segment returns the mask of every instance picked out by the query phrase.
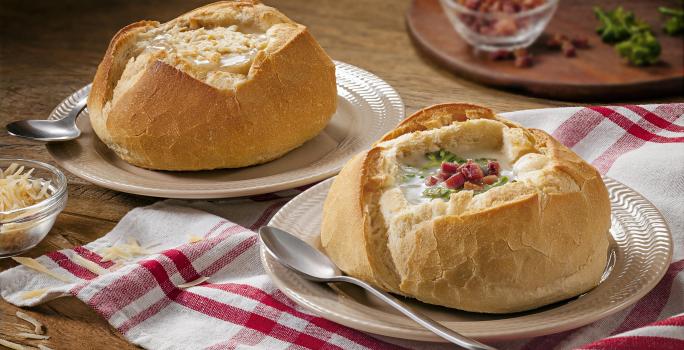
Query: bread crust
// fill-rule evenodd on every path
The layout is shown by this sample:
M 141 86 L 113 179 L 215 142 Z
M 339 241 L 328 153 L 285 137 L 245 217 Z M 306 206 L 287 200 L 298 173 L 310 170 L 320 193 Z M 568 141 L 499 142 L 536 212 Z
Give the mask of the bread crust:
M 139 32 L 158 26 L 158 22 L 143 21 L 126 26 L 114 36 L 97 71 L 88 103 L 92 126 L 99 138 L 127 162 L 145 168 L 164 170 L 195 170 L 242 167 L 266 162 L 279 157 L 317 135 L 325 126 L 335 112 L 337 99 L 334 64 L 304 26 L 294 23 L 275 9 L 248 1 L 225 1 L 203 6 L 173 20 L 197 21 L 202 25 L 216 23 L 218 17 L 238 16 L 248 10 L 254 12 L 246 26 L 267 28 L 272 22 L 283 24 L 273 30 L 266 49 L 258 52 L 249 70 L 247 79 L 237 84 L 234 89 L 218 89 L 160 60 L 150 62 L 132 85 L 112 100 L 117 82 L 129 58 Z
M 366 280 L 386 290 L 415 298 L 428 303 L 470 311 L 490 313 L 506 313 L 528 310 L 581 294 L 597 285 L 606 266 L 610 220 L 610 205 L 607 191 L 599 173 L 577 155 L 541 130 L 522 128 L 517 124 L 498 117 L 487 108 L 466 104 L 442 104 L 418 111 L 385 136 L 370 150 L 356 156 L 342 171 L 334 181 L 324 207 L 322 233 L 324 250 L 346 273 Z M 488 119 L 502 124 L 528 139 L 533 148 L 523 152 L 539 153 L 550 159 L 544 170 L 545 177 L 538 178 L 538 188 L 521 183 L 509 184 L 486 192 L 477 200 L 467 193 L 459 198 L 453 194 L 451 201 L 485 202 L 489 204 L 459 213 L 441 213 L 413 223 L 403 233 L 398 247 L 396 242 L 397 230 L 389 225 L 387 216 L 374 209 L 394 175 L 383 168 L 382 156 L 399 142 L 413 142 L 419 132 L 478 119 Z M 570 185 L 555 188 L 561 179 Z

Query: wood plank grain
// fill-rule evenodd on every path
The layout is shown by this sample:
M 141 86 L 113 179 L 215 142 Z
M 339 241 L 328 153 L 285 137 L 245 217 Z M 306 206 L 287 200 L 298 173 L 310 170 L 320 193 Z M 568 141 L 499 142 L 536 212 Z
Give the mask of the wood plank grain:
M 67 297 L 54 300 L 33 308 L 21 309 L 5 302 L 0 303 L 0 338 L 21 344 L 36 347 L 39 343 L 54 349 L 136 349 L 139 348 L 127 341 L 101 317 L 86 305 L 74 298 Z M 15 334 L 22 332 L 31 332 L 31 328 L 27 327 L 27 323 L 19 319 L 15 315 L 18 310 L 30 315 L 45 324 L 47 330 L 46 334 L 51 338 L 47 340 L 30 340 L 22 339 Z
M 15 120 L 30 118 L 45 118 L 60 101 L 77 89 L 89 83 L 112 35 L 124 25 L 143 19 L 167 20 L 207 2 L 198 0 L 100 1 L 77 0 L 45 1 L 3 0 L 0 4 L 0 126 Z M 378 0 L 368 1 L 346 0 L 265 0 L 267 4 L 276 6 L 293 19 L 306 25 L 333 58 L 356 65 L 378 75 L 394 86 L 405 100 L 408 114 L 428 105 L 448 101 L 466 101 L 487 105 L 500 112 L 531 108 L 562 106 L 570 103 L 523 96 L 478 85 L 457 77 L 432 62 L 415 49 L 405 31 L 404 15 L 411 3 L 407 0 Z M 89 242 L 107 233 L 123 215 L 133 208 L 152 203 L 159 199 L 120 193 L 100 188 L 67 173 L 69 184 L 69 199 L 66 208 L 45 240 L 26 255 L 32 256 Z M 43 343 L 55 349 L 123 349 L 134 348 L 92 310 L 74 298 L 62 298 L 28 310 L 31 314 L 47 324 L 51 339 Z M 0 157 L 34 159 L 53 163 L 42 144 L 7 136 L 4 129 L 0 131 Z M 12 339 L 21 327 L 14 314 L 18 308 L 0 300 L 0 337 Z M 0 260 L 0 271 L 15 265 L 11 260 Z M 25 342 L 35 346 L 39 342 Z

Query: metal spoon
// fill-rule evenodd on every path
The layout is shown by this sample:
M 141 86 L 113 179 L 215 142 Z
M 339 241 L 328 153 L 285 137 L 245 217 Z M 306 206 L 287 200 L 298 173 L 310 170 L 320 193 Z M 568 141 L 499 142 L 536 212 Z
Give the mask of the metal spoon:
M 10 135 L 21 137 L 38 141 L 66 141 L 75 139 L 79 137 L 81 132 L 76 125 L 76 118 L 85 107 L 87 102 L 87 95 L 77 102 L 69 111 L 66 117 L 58 120 L 23 120 L 10 123 L 6 127 Z
M 363 288 L 370 292 L 419 324 L 445 339 L 464 348 L 472 350 L 497 350 L 492 347 L 461 335 L 445 327 L 395 298 L 391 295 L 365 282 L 355 278 L 343 275 L 340 271 L 328 257 L 298 238 L 284 231 L 274 227 L 264 226 L 259 231 L 260 237 L 264 247 L 276 261 L 307 279 L 319 282 L 346 282 L 354 284 Z

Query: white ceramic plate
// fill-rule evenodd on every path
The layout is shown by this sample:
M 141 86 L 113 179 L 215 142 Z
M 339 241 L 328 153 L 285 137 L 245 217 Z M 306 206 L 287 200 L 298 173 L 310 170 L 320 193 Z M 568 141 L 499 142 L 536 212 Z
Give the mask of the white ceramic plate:
M 272 192 L 304 185 L 327 178 L 337 173 L 345 162 L 354 154 L 366 149 L 388 131 L 394 128 L 404 117 L 404 105 L 397 92 L 385 82 L 373 74 L 352 65 L 336 62 L 336 71 L 338 91 L 338 108 L 331 121 L 319 135 L 281 158 L 265 164 L 239 169 L 186 172 L 151 171 L 133 166 L 121 160 L 99 140 L 92 130 L 86 110 L 79 116 L 78 125 L 83 135 L 74 141 L 47 144 L 47 149 L 56 162 L 73 174 L 98 185 L 118 191 L 151 196 L 174 198 L 218 198 L 242 196 Z M 90 86 L 86 86 L 63 101 L 51 114 L 49 119 L 59 119 L 64 117 L 78 99 L 90 92 Z
M 626 308 L 650 291 L 665 273 L 670 262 L 673 247 L 670 232 L 662 216 L 654 206 L 635 191 L 612 179 L 604 178 L 612 204 L 612 253 L 602 283 L 596 288 L 576 298 L 527 312 L 501 315 L 478 314 L 425 304 L 412 299 L 403 299 L 409 304 L 445 325 L 467 336 L 486 341 L 498 341 L 538 336 L 573 329 L 592 322 Z M 281 290 L 300 305 L 321 316 L 347 326 L 363 331 L 398 338 L 439 342 L 443 340 L 387 306 L 377 299 L 357 287 L 344 284 L 320 284 L 305 280 L 277 263 L 262 248 L 261 259 L 267 272 Z M 269 224 L 287 231 L 320 248 L 319 234 L 323 202 L 333 179 L 329 179 L 309 189 L 292 200 L 275 215 Z

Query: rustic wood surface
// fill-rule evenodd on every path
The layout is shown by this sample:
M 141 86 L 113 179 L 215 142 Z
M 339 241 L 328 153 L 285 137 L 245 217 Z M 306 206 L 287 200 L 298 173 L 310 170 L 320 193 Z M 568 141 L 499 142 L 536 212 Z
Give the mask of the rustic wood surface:
M 486 54 L 475 54 L 471 47 L 458 36 L 445 14 L 439 0 L 414 0 L 407 14 L 407 27 L 416 43 L 426 54 L 458 74 L 483 83 L 528 91 L 537 96 L 570 99 L 581 101 L 611 99 L 618 95 L 627 98 L 641 98 L 645 96 L 684 95 L 684 42 L 681 36 L 670 36 L 662 32 L 661 27 L 665 17 L 658 12 L 658 6 L 677 7 L 677 0 L 604 0 L 599 3 L 606 10 L 622 5 L 651 26 L 662 47 L 660 61 L 648 67 L 638 67 L 627 64 L 616 52 L 613 45 L 602 42 L 595 32 L 598 22 L 594 19 L 593 8 L 598 2 L 593 0 L 561 1 L 557 10 L 558 15 L 554 16 L 541 38 L 529 50 L 534 58 L 533 67 L 528 69 L 517 68 L 511 60 L 489 60 Z M 561 33 L 571 37 L 587 37 L 591 46 L 587 49 L 577 49 L 577 56 L 572 58 L 565 57 L 560 50 L 547 48 L 544 44 L 548 34 Z
M 195 0 L 103 1 L 73 0 L 51 1 L 1 0 L 0 5 L 0 126 L 15 120 L 30 118 L 44 118 L 63 98 L 90 81 L 111 36 L 122 26 L 141 19 L 169 20 L 177 15 L 208 2 Z M 380 76 L 396 88 L 402 96 L 409 114 L 424 106 L 444 101 L 466 101 L 490 106 L 500 112 L 532 108 L 573 105 L 571 103 L 526 97 L 481 86 L 458 78 L 432 63 L 415 50 L 405 30 L 405 15 L 410 1 L 386 0 L 367 1 L 347 0 L 322 0 L 314 2 L 306 0 L 265 0 L 297 21 L 306 25 L 333 58 L 359 66 Z M 85 244 L 107 233 L 124 214 L 133 208 L 152 203 L 158 199 L 120 193 L 100 188 L 69 174 L 69 198 L 67 207 L 46 239 L 26 255 L 35 257 L 50 251 Z M 62 298 L 25 311 L 47 324 L 49 341 L 20 341 L 34 346 L 41 343 L 56 349 L 124 349 L 136 347 L 128 343 L 97 314 L 74 298 Z M 4 130 L 0 130 L 0 157 L 35 159 L 52 163 L 43 145 L 7 136 Z M 13 315 L 19 309 L 0 300 L 0 338 L 18 340 L 14 335 L 27 327 Z M 0 271 L 14 266 L 13 260 L 0 260 Z M 665 102 L 673 99 L 665 99 L 638 102 Z

